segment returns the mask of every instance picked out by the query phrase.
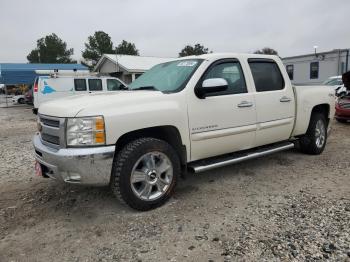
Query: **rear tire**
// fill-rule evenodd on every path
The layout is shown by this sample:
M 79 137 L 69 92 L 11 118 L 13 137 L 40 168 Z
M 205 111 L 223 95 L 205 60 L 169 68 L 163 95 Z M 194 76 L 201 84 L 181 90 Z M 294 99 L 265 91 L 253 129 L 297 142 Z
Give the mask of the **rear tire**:
M 178 176 L 180 175 L 181 169 L 179 157 L 173 148 L 165 141 L 153 138 L 139 138 L 126 145 L 117 155 L 114 160 L 113 165 L 111 181 L 111 189 L 118 199 L 122 202 L 137 210 L 144 211 L 156 208 L 162 205 L 173 195 Z
M 306 134 L 300 138 L 300 150 L 305 153 L 308 154 L 317 155 L 322 153 L 325 147 L 327 140 L 327 123 L 326 119 L 324 115 L 320 113 L 316 113 L 312 114 L 308 129 Z
M 18 98 L 18 103 L 20 104 L 24 104 L 25 102 L 24 98 L 20 98 L 19 100 Z

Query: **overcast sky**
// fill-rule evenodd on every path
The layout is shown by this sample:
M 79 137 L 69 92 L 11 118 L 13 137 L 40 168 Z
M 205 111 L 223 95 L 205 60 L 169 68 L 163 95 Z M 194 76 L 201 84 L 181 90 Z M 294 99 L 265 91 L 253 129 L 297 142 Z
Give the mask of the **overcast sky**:
M 350 48 L 349 18 L 350 0 L 296 0 L 292 1 L 282 0 L 149 0 L 61 0 L 57 1 L 43 0 L 0 0 L 0 62 L 27 62 L 26 56 L 36 45 L 36 40 L 41 37 L 54 32 L 67 43 L 69 48 L 74 48 L 74 58 L 79 60 L 87 37 L 98 30 L 106 31 L 116 45 L 124 39 L 135 43 L 141 55 L 147 56 L 176 57 L 182 48 L 188 44 L 200 43 L 215 52 L 251 52 L 266 46 L 276 49 L 282 57 L 313 52 L 313 46 L 318 44 L 320 52 L 340 48 Z

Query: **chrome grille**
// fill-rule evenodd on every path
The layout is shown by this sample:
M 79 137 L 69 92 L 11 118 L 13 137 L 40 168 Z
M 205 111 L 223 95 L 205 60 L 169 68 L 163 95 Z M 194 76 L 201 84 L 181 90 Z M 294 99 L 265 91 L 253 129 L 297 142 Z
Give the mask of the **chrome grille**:
M 40 118 L 41 123 L 43 123 L 45 125 L 53 127 L 57 127 L 58 128 L 59 126 L 59 122 L 60 124 L 59 120 L 54 120 L 41 117 Z
M 339 106 L 342 108 L 346 109 L 350 109 L 350 103 L 344 102 L 343 103 L 339 103 Z
M 40 135 L 42 142 L 48 146 L 56 148 L 61 148 L 65 147 L 65 131 L 64 133 L 65 125 L 65 118 L 60 118 L 43 115 L 39 115 L 39 119 L 41 127 Z

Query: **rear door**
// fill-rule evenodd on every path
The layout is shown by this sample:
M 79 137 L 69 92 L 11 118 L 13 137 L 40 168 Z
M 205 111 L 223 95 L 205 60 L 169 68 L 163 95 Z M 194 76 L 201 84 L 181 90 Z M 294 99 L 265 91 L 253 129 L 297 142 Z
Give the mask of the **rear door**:
M 254 147 L 255 143 L 256 121 L 256 111 L 254 98 L 254 94 L 249 90 L 248 85 L 239 60 L 237 59 L 223 59 L 217 61 L 210 65 L 197 84 L 197 86 L 201 86 L 204 80 L 215 78 L 223 78 L 227 81 L 229 86 L 226 91 L 208 94 L 205 99 L 201 99 L 196 96 L 194 92 L 189 92 L 188 105 L 188 110 L 190 130 L 191 148 L 191 161 L 196 160 Z
M 40 77 L 38 83 L 38 88 L 37 103 L 35 103 L 39 106 L 43 103 L 49 101 L 61 98 L 75 94 L 74 93 L 72 83 L 73 82 L 72 78 L 62 77 L 57 78 L 45 77 Z
M 294 125 L 295 105 L 294 93 L 290 81 L 283 81 L 288 78 L 287 74 L 283 71 L 280 70 L 281 64 L 276 63 L 276 61 L 272 59 L 258 59 L 248 59 L 248 62 L 256 91 L 255 99 L 256 103 L 257 121 L 256 146 L 263 145 L 285 140 L 290 137 Z

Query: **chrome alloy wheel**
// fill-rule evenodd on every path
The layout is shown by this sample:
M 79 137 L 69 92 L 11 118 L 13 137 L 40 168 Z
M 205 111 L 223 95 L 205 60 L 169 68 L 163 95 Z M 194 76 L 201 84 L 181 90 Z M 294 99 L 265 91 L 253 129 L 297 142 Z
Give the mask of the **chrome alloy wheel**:
M 315 133 L 316 142 L 316 146 L 319 148 L 322 148 L 324 145 L 326 138 L 326 130 L 324 122 L 322 120 L 318 120 L 316 124 Z
M 145 154 L 138 159 L 133 167 L 130 178 L 131 187 L 135 195 L 139 198 L 146 201 L 152 201 L 157 199 L 163 196 L 167 191 L 172 182 L 173 178 L 173 167 L 171 162 L 169 158 L 164 154 L 160 152 L 150 152 Z

